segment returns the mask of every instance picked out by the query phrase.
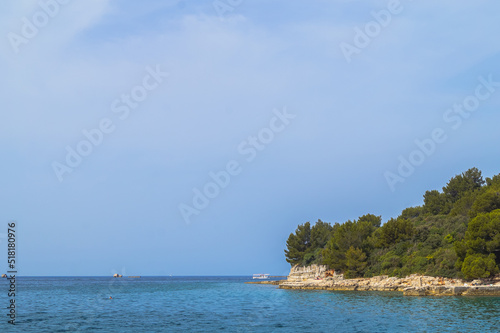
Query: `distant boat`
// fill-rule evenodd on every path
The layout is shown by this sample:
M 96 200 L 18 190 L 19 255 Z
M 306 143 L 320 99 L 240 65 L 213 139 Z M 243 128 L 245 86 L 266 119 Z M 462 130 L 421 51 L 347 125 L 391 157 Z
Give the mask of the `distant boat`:
M 253 274 L 253 279 L 269 279 L 270 274 Z

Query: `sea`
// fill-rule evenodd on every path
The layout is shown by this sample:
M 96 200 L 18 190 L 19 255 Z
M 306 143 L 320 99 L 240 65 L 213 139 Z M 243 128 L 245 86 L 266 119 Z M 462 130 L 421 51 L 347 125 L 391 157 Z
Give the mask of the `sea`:
M 406 297 L 396 292 L 359 292 L 282 290 L 273 285 L 244 284 L 252 277 L 225 277 L 143 277 L 139 278 L 83 277 L 19 277 L 16 282 L 15 313 L 15 325 L 8 324 L 10 299 L 8 293 L 9 284 L 7 279 L 0 279 L 0 332 L 264 332 L 498 332 L 500 328 L 500 297 Z

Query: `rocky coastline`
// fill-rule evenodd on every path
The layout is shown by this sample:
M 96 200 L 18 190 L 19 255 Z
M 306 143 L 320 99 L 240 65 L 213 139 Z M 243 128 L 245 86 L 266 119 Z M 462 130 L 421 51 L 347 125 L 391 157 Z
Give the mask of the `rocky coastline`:
M 328 270 L 326 266 L 316 265 L 304 267 L 296 266 L 292 268 L 289 275 L 286 280 L 279 281 L 279 289 L 317 290 L 348 291 L 384 291 L 401 292 L 406 296 L 500 296 L 500 276 L 496 276 L 495 278 L 470 281 L 466 281 L 459 279 L 452 279 L 426 276 L 414 274 L 403 278 L 384 276 L 378 276 L 370 278 L 366 278 L 344 279 L 343 274 L 336 274 L 334 271 Z

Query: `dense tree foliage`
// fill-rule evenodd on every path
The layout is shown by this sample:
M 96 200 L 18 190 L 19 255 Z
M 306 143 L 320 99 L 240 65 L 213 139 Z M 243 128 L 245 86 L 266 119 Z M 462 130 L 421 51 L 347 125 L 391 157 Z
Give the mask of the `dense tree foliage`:
M 287 242 L 287 248 L 285 251 L 286 261 L 293 265 L 299 264 L 302 265 L 307 265 L 313 263 L 317 263 L 322 261 L 321 252 L 327 243 L 331 235 L 332 226 L 328 223 L 318 220 L 315 225 L 311 228 L 309 221 L 302 225 L 299 225 L 295 232 L 289 235 Z
M 461 174 L 454 177 L 448 182 L 447 186 L 443 187 L 443 192 L 448 200 L 452 202 L 455 202 L 463 196 L 481 187 L 485 182 L 482 177 L 481 172 L 476 168 L 472 168 Z
M 500 272 L 500 174 L 484 180 L 480 171 L 475 167 L 461 174 L 454 176 L 441 191 L 434 190 L 428 191 L 424 194 L 423 206 L 405 208 L 399 217 L 391 219 L 381 226 L 381 217 L 371 214 L 364 215 L 356 220 L 331 225 L 320 220 L 311 228 L 309 222 L 299 226 L 294 234 L 290 234 L 285 252 L 287 261 L 293 265 L 326 264 L 331 268 L 344 273 L 346 277 L 371 276 L 379 275 L 404 276 L 414 273 L 447 277 L 458 277 L 470 279 L 489 277 Z
M 371 236 L 377 228 L 379 228 L 381 221 L 381 217 L 369 214 L 361 217 L 356 221 L 348 221 L 342 224 L 335 224 L 332 230 L 331 237 L 322 253 L 323 255 L 323 260 L 322 262 L 334 269 L 344 271 L 348 269 L 347 259 L 347 252 L 351 249 L 365 253 L 369 252 L 372 247 L 373 249 L 373 240 Z
M 307 251 L 310 247 L 310 223 L 309 222 L 298 226 L 295 232 L 295 234 L 291 233 L 287 241 L 287 250 L 285 250 L 286 259 L 289 263 L 293 265 L 300 264 L 306 264 L 303 261 L 305 255 Z
M 493 212 L 480 214 L 470 221 L 464 239 L 455 243 L 456 252 L 458 256 L 457 267 L 461 267 L 462 272 L 466 278 L 477 278 L 486 277 L 499 272 L 498 264 L 500 263 L 500 210 L 491 211 Z

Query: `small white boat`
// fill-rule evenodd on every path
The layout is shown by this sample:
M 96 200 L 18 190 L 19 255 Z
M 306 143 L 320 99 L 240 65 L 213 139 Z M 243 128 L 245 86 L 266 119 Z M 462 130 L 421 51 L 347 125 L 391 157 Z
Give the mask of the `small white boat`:
M 269 279 L 269 275 L 271 274 L 253 274 L 253 279 Z

